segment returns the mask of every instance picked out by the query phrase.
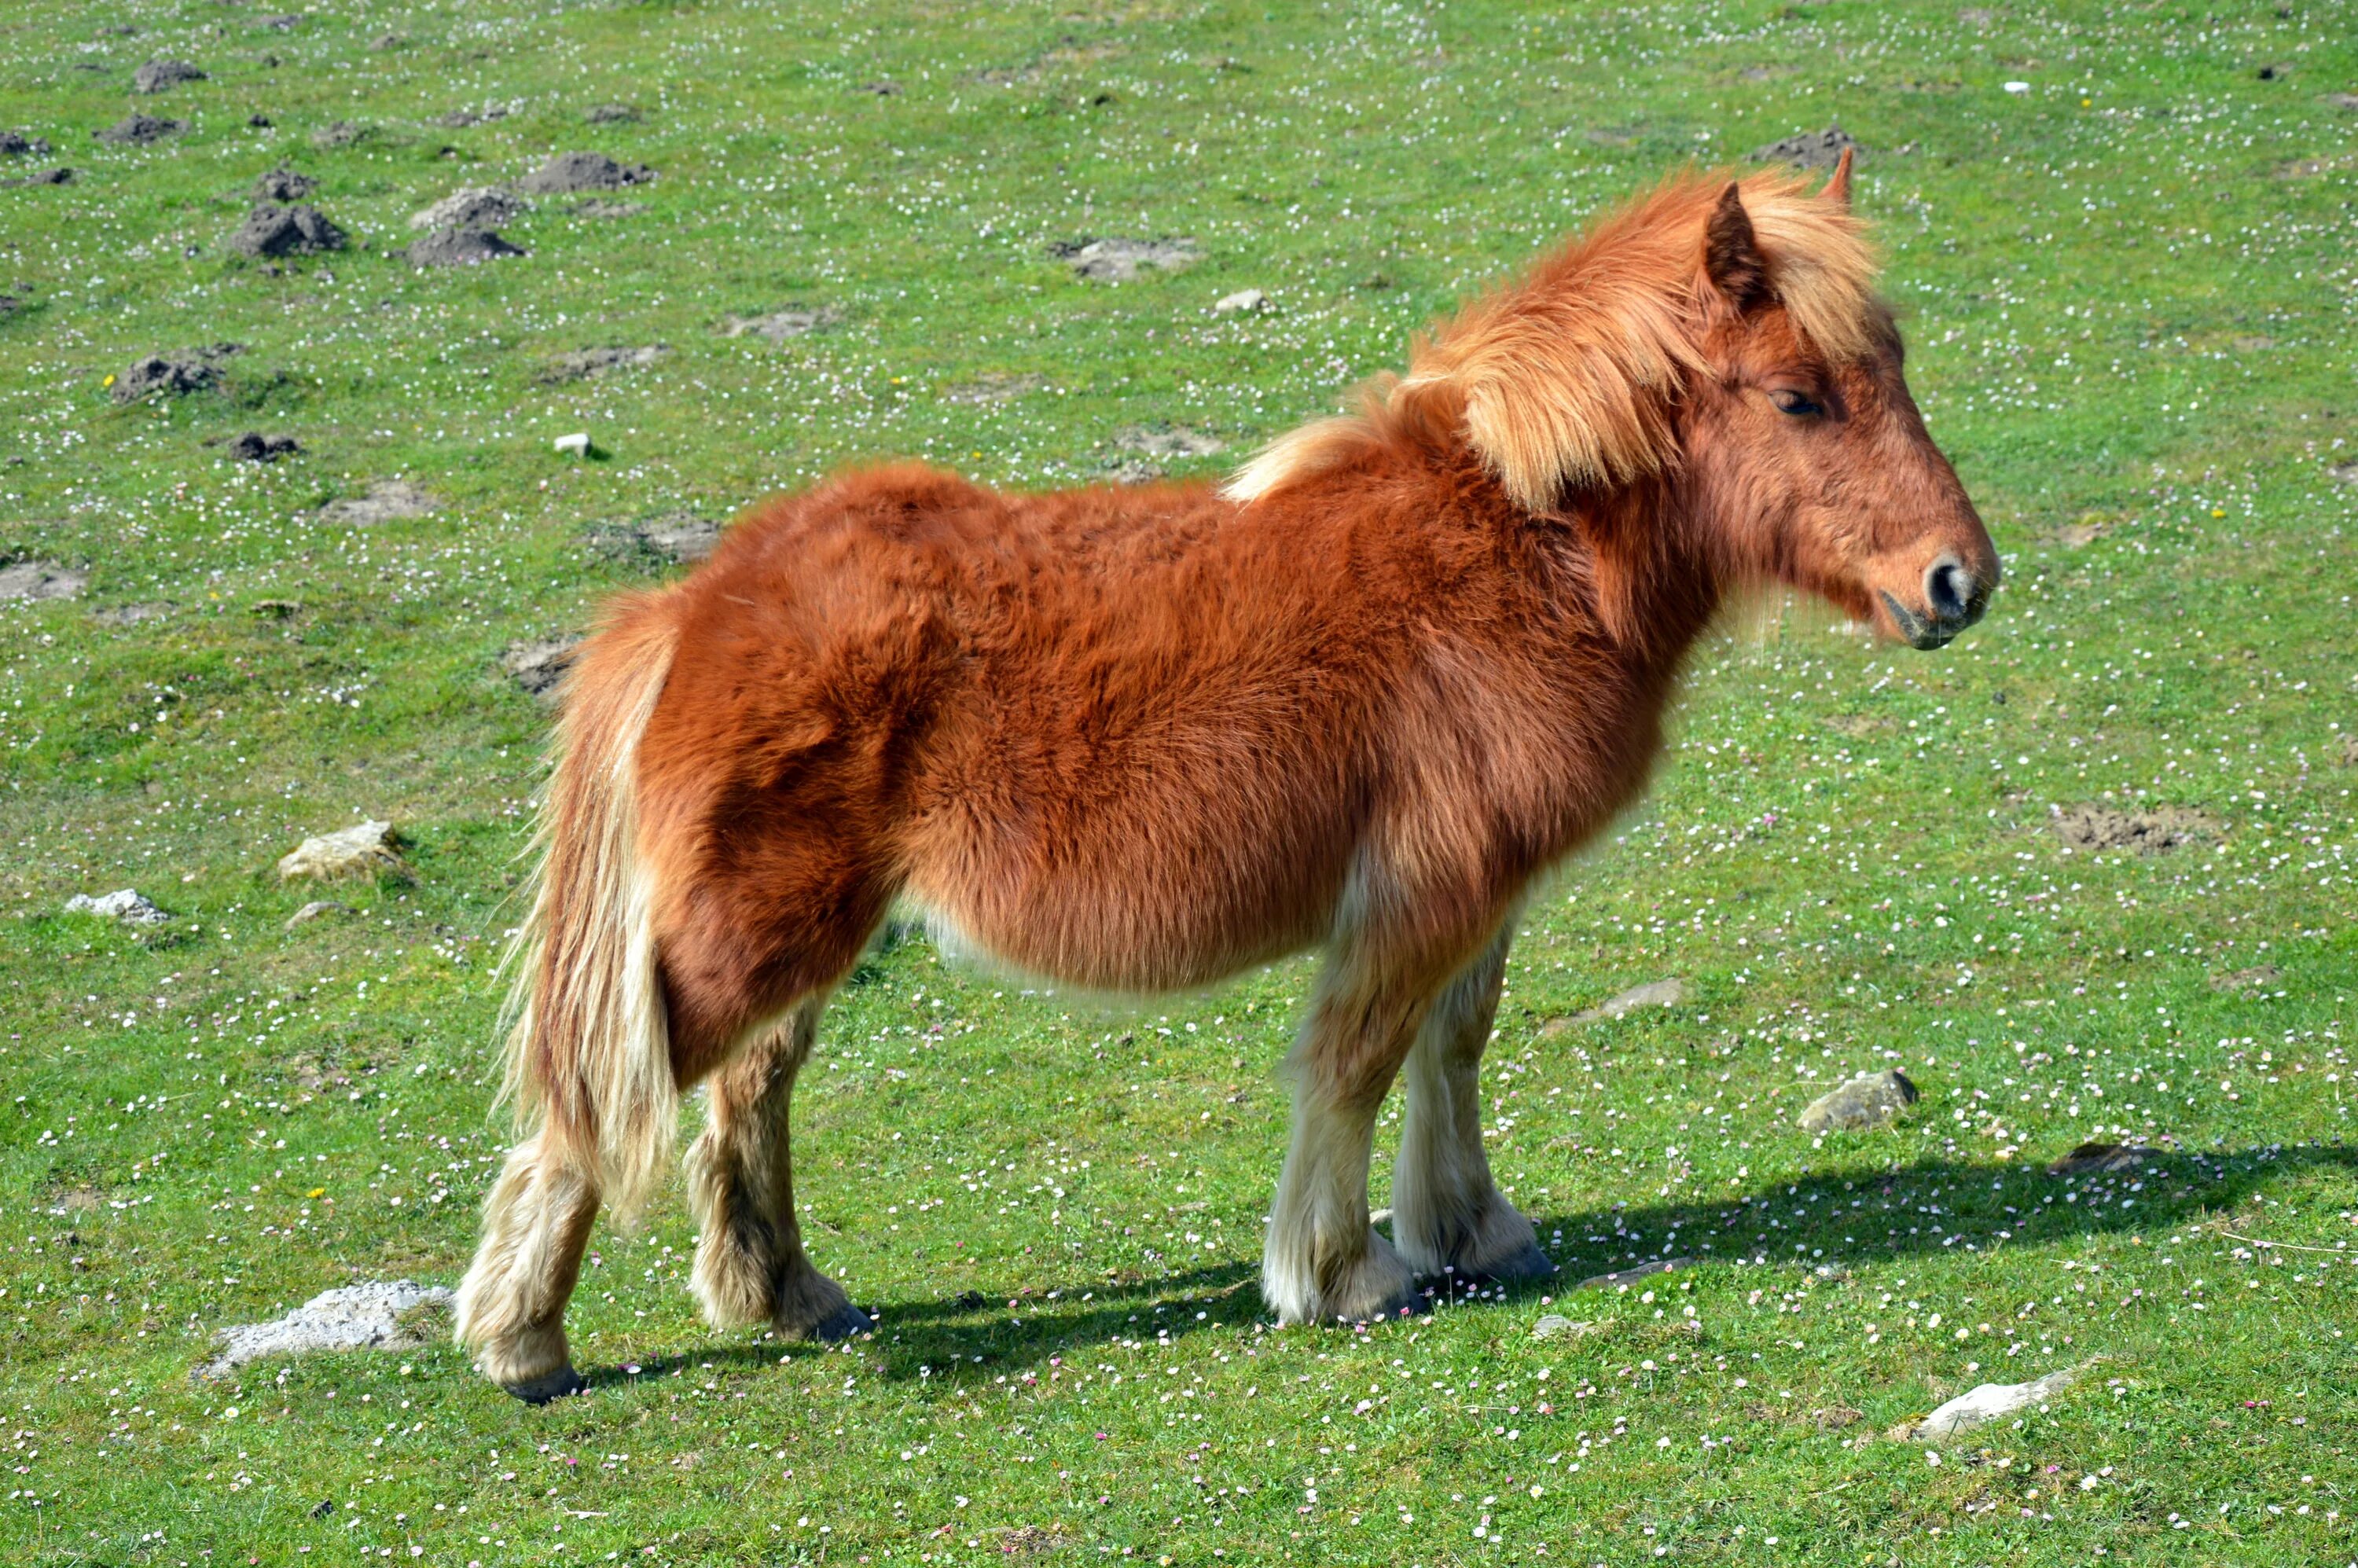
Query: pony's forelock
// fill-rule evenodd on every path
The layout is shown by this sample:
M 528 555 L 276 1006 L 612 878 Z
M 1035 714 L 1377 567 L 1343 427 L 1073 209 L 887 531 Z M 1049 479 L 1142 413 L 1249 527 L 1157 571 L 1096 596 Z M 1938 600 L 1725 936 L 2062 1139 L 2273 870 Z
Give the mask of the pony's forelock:
M 1672 396 L 1688 377 L 1704 371 L 1702 341 L 1711 305 L 1700 263 L 1704 226 L 1726 181 L 1687 176 L 1609 215 L 1515 281 L 1483 296 L 1413 348 L 1407 376 L 1379 378 L 1362 390 L 1360 413 L 1307 424 L 1269 444 L 1230 479 L 1224 493 L 1244 502 L 1333 466 L 1396 433 L 1403 416 L 1422 424 L 1446 408 L 1512 498 L 1535 511 L 1553 505 L 1566 487 L 1624 484 L 1669 468 L 1676 460 Z M 1833 360 L 1855 359 L 1870 351 L 1882 313 L 1873 289 L 1877 263 L 1858 219 L 1790 175 L 1759 174 L 1740 181 L 1741 194 L 1777 299 L 1802 335 Z

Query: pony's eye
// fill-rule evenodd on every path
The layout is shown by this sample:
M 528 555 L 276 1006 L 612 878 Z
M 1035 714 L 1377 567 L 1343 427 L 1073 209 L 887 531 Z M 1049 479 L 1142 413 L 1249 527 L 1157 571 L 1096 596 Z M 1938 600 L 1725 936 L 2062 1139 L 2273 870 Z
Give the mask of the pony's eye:
M 1822 406 L 1799 391 L 1779 390 L 1771 393 L 1772 401 L 1782 413 L 1795 416 L 1815 416 L 1823 413 Z

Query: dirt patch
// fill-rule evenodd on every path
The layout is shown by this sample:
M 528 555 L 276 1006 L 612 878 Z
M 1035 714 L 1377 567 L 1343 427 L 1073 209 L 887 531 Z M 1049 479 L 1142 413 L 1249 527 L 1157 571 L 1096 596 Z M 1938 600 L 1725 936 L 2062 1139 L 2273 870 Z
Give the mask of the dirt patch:
M 503 120 L 513 112 L 508 105 L 487 104 L 479 109 L 456 109 L 434 117 L 432 124 L 444 128 L 465 128 Z
M 2358 460 L 2328 466 L 2326 472 L 2331 479 L 2342 483 L 2358 485 Z
M 1787 163 L 1806 168 L 1833 168 L 1844 150 L 1852 152 L 1855 161 L 1865 161 L 1867 149 L 1838 126 L 1830 126 L 1823 131 L 1799 134 L 1755 149 L 1748 157 L 1757 161 Z
M 460 189 L 410 217 L 410 227 L 433 231 L 492 231 L 528 211 L 530 204 L 512 191 L 501 187 L 472 187 Z
M 77 597 L 88 587 L 89 572 L 45 561 L 28 560 L 0 567 L 0 600 L 65 600 Z
M 1045 376 L 1035 373 L 985 373 L 970 382 L 954 384 L 943 392 L 945 402 L 966 405 L 991 405 L 1008 402 L 1044 388 L 1047 384 Z
M 1831 717 L 1824 721 L 1829 729 L 1852 739 L 1862 739 L 1893 730 L 1897 722 L 1887 716 L 1863 714 L 1843 714 Z
M 335 900 L 312 900 L 303 904 L 284 922 L 285 928 L 288 929 L 335 914 L 351 914 L 354 913 L 349 905 Z M 317 1075 L 317 1060 L 314 1056 L 309 1070 L 312 1081 L 306 1084 L 307 1087 L 318 1088 L 320 1080 Z M 289 1062 L 290 1067 L 297 1067 L 298 1080 L 305 1071 L 297 1065 L 304 1059 L 299 1056 Z
M 2055 808 L 2052 820 L 2056 833 L 2071 848 L 2095 851 L 2129 849 L 2141 854 L 2156 853 L 2215 835 L 2221 826 L 2217 819 L 2197 809 L 2169 806 L 2136 814 L 2093 804 Z
M 153 395 L 182 395 L 210 389 L 220 384 L 224 361 L 241 351 L 241 344 L 222 343 L 170 355 L 149 355 L 138 361 L 115 378 L 109 394 L 117 404 L 128 404 Z
M 302 200 L 317 189 L 319 182 L 315 178 L 281 166 L 257 178 L 252 193 L 254 201 L 292 202 Z
M 183 133 L 189 127 L 186 120 L 166 118 L 134 113 L 114 124 L 93 133 L 95 138 L 107 143 L 128 145 L 144 145 Z
M 543 383 L 558 384 L 598 376 L 618 370 L 645 366 L 657 362 L 670 351 L 664 344 L 632 348 L 599 348 L 563 354 L 541 377 Z
M 2209 982 L 2212 989 L 2224 991 L 2239 991 L 2265 988 L 2275 984 L 2282 977 L 2278 966 L 2264 965 L 2241 970 L 2212 977 Z
M 2083 514 L 2072 522 L 2056 526 L 2051 535 L 2057 543 L 2072 549 L 2084 548 L 2111 529 L 2118 520 L 2105 514 L 2092 512 Z
M 228 443 L 226 449 L 227 455 L 242 461 L 274 462 L 283 458 L 299 454 L 303 449 L 296 438 L 284 436 L 266 436 L 258 432 L 245 432 Z
M 106 608 L 93 612 L 92 619 L 101 624 L 117 628 L 129 627 L 166 618 L 171 612 L 172 605 L 160 602 L 139 602 Z
M 1672 978 L 1634 987 L 1594 1007 L 1542 1023 L 1539 1032 L 1541 1038 L 1552 1037 L 1572 1028 L 1616 1019 L 1642 1009 L 1674 1006 L 1685 1000 L 1688 993 L 1682 979 Z
M 278 1320 L 259 1324 L 230 1325 L 215 1335 L 221 1352 L 199 1372 L 201 1377 L 220 1378 L 261 1357 L 360 1349 L 403 1349 L 426 1344 L 436 1335 L 434 1318 L 448 1312 L 455 1297 L 449 1288 L 399 1281 L 361 1284 L 325 1291 Z
M 1076 1543 L 1060 1524 L 1044 1528 L 1026 1525 L 1005 1530 L 998 1534 L 998 1546 L 1002 1555 L 1022 1558 L 1039 1557 L 1061 1552 Z
M 63 906 L 68 913 L 81 913 L 129 925 L 154 925 L 167 923 L 170 917 L 145 896 L 131 889 L 124 889 L 102 895 L 76 894 Z
M 787 307 L 759 316 L 730 315 L 725 319 L 721 330 L 723 335 L 733 338 L 751 334 L 776 344 L 833 326 L 840 320 L 840 313 L 832 306 L 817 308 Z
M 1151 240 L 1120 237 L 1109 237 L 1092 241 L 1061 243 L 1052 247 L 1051 254 L 1066 263 L 1079 277 L 1091 281 L 1117 283 L 1134 280 L 1144 268 L 1176 273 L 1200 258 L 1200 249 L 1192 239 Z
M 2339 765 L 2344 767 L 2358 767 L 2358 733 L 2344 734 L 2342 740 Z
M 592 198 L 574 204 L 566 210 L 568 215 L 600 220 L 631 218 L 649 210 L 646 203 Z
M 528 254 L 525 248 L 513 243 L 495 232 L 473 229 L 438 230 L 406 247 L 398 254 L 415 267 L 449 266 L 475 265 Z
M 554 700 L 557 691 L 574 661 L 582 639 L 577 635 L 512 643 L 499 660 L 500 668 L 527 693 L 545 701 Z
M 717 546 L 721 531 L 719 524 L 686 511 L 665 514 L 647 521 L 633 531 L 637 541 L 651 552 L 678 564 L 694 564 L 708 558 Z
M 1121 449 L 1149 457 L 1165 459 L 1213 455 L 1224 449 L 1225 443 L 1216 438 L 1184 427 L 1154 428 L 1140 427 L 1124 430 L 1117 435 L 1116 442 Z
M 358 122 L 336 121 L 314 132 L 309 138 L 312 146 L 322 150 L 338 150 L 350 147 L 375 138 L 378 134 L 374 126 Z
M 76 172 L 70 167 L 59 167 L 24 177 L 0 179 L 0 187 L 45 186 L 61 186 L 73 183 Z
M 307 838 L 276 863 L 276 873 L 281 881 L 327 881 L 388 876 L 406 881 L 415 881 L 415 873 L 399 852 L 403 839 L 388 821 L 368 820 L 343 829 Z
M 351 526 L 362 526 L 426 515 L 438 509 L 439 500 L 405 479 L 391 479 L 373 481 L 362 496 L 338 499 L 325 503 L 317 514 L 321 521 Z
M 577 152 L 557 155 L 517 182 L 518 189 L 532 194 L 551 195 L 618 189 L 651 181 L 656 172 L 646 165 L 626 165 L 599 153 Z
M 157 59 L 142 64 L 133 77 L 133 92 L 144 94 L 157 93 L 184 83 L 209 80 L 207 72 L 189 62 L 168 59 Z
M 34 136 L 21 130 L 6 129 L 0 131 L 0 157 L 48 157 L 51 150 L 50 144 L 44 138 Z
M 618 103 L 592 105 L 583 113 L 584 123 L 594 125 L 639 123 L 642 117 L 640 111 L 633 106 Z
M 341 250 L 347 243 L 346 234 L 312 205 L 257 205 L 227 241 L 230 250 L 253 258 L 275 258 Z
M 2330 106 L 2351 111 L 2358 111 L 2358 93 L 2349 92 L 2334 92 L 2324 95 L 2322 101 Z

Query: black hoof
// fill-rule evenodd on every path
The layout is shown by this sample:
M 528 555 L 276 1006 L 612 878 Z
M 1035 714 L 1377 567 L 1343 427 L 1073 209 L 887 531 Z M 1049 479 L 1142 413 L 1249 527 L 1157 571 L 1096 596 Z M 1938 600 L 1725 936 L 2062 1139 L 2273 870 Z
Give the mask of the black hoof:
M 1361 1321 L 1370 1323 L 1397 1321 L 1426 1315 L 1433 1312 L 1435 1304 L 1431 1295 L 1423 1290 L 1412 1285 L 1388 1301 L 1379 1312 Z
M 540 1378 L 524 1382 L 502 1385 L 507 1393 L 530 1405 L 538 1406 L 582 1392 L 588 1385 L 570 1366 L 567 1365 Z
M 1536 1243 L 1531 1243 L 1519 1252 L 1487 1267 L 1476 1269 L 1460 1269 L 1446 1277 L 1454 1283 L 1473 1286 L 1514 1284 L 1550 1278 L 1556 1272 L 1556 1265 Z
M 838 1342 L 874 1330 L 875 1320 L 860 1309 L 847 1303 L 840 1310 L 810 1330 L 809 1337 L 823 1342 Z

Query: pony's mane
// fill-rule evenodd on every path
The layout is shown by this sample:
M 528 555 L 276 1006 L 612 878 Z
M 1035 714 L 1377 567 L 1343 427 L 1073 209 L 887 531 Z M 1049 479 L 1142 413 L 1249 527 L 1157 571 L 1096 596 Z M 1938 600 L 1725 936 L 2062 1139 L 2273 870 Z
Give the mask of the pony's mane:
M 1685 377 L 1704 371 L 1700 341 L 1710 307 L 1703 265 L 1705 223 L 1727 180 L 1686 175 L 1611 214 L 1538 264 L 1526 276 L 1476 299 L 1430 336 L 1413 341 L 1407 374 L 1379 376 L 1360 389 L 1358 413 L 1314 422 L 1280 438 L 1259 453 L 1224 487 L 1228 497 L 1247 501 L 1342 463 L 1392 438 L 1461 429 L 1515 501 L 1536 511 L 1551 507 L 1566 487 L 1624 483 L 1670 468 L 1677 456 L 1670 407 Z M 1823 352 L 1839 361 L 1866 352 L 1882 313 L 1872 289 L 1877 264 L 1860 223 L 1842 202 L 1816 195 L 1792 176 L 1761 173 L 1740 181 L 1742 201 L 1768 268 L 1768 285 L 1797 329 Z

